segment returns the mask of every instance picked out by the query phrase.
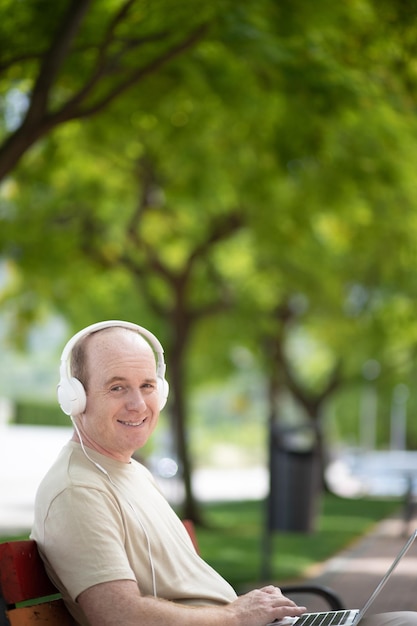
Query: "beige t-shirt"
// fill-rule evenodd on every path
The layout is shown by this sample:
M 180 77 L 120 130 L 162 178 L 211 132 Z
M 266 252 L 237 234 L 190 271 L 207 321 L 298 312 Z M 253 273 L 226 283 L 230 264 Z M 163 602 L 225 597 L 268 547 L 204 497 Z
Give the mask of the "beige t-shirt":
M 49 575 L 61 592 L 70 611 L 80 624 L 87 624 L 75 600 L 81 592 L 96 584 L 117 580 L 136 580 L 143 595 L 152 595 L 182 603 L 205 604 L 223 604 L 234 600 L 237 596 L 231 586 L 197 554 L 182 523 L 158 489 L 149 471 L 134 460 L 127 464 L 116 461 L 87 449 L 88 454 L 99 467 L 87 459 L 78 443 L 68 442 L 43 480 L 37 492 L 35 507 L 35 520 L 31 536 L 37 542 Z M 156 574 L 154 586 L 152 571 Z

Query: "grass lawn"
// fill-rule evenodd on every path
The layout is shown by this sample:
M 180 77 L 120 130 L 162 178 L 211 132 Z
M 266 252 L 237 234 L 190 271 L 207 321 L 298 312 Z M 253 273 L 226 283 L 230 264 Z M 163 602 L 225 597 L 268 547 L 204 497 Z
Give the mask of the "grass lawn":
M 325 493 L 316 530 L 311 534 L 276 531 L 272 534 L 272 550 L 269 558 L 271 578 L 268 582 L 282 583 L 301 578 L 309 567 L 330 557 L 372 528 L 374 524 L 400 509 L 401 504 L 398 499 L 365 499 L 351 500 L 339 498 Z M 265 502 L 252 501 L 204 505 L 204 511 L 209 528 L 197 528 L 197 534 L 202 556 L 239 591 L 245 590 L 250 583 L 260 584 L 263 549 Z

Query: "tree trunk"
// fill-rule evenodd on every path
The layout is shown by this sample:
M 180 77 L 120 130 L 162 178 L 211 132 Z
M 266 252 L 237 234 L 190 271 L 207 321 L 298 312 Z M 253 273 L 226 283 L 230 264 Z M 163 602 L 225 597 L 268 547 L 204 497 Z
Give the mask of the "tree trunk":
M 184 328 L 182 333 L 174 326 L 174 330 L 176 337 L 173 343 L 174 344 L 169 359 L 169 377 L 171 396 L 170 408 L 172 419 L 172 429 L 175 446 L 180 464 L 185 494 L 182 509 L 182 516 L 187 519 L 190 519 L 197 524 L 203 524 L 202 516 L 192 488 L 192 464 L 190 451 L 187 439 L 186 426 L 185 428 L 187 411 L 184 393 L 185 368 L 184 365 L 187 340 L 183 334 L 187 334 Z

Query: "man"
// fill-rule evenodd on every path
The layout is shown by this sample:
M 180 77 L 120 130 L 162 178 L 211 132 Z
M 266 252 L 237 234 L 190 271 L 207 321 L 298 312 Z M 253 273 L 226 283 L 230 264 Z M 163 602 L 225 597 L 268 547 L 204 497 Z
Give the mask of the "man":
M 306 610 L 285 597 L 277 587 L 268 586 L 238 597 L 228 583 L 197 555 L 182 524 L 159 491 L 147 470 L 131 458 L 134 451 L 144 446 L 156 427 L 160 408 L 165 404 L 168 388 L 164 376 L 165 365 L 160 344 L 147 330 L 127 322 L 110 321 L 97 324 L 77 333 L 64 348 L 58 394 L 62 409 L 71 416 L 75 429 L 72 437 L 40 485 L 36 498 L 34 527 L 31 535 L 37 542 L 50 577 L 61 591 L 65 601 L 77 624 L 84 626 L 230 626 L 263 626 L 285 616 L 299 616 Z M 414 614 L 401 614 L 412 617 L 397 619 L 395 626 L 413 623 Z

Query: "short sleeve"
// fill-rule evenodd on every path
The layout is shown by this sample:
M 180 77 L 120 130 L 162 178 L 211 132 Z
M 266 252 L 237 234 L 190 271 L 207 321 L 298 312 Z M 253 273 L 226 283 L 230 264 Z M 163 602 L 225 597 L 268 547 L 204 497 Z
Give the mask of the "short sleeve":
M 47 560 L 58 579 L 56 582 L 59 587 L 64 587 L 74 602 L 79 594 L 94 585 L 115 580 L 137 580 L 128 560 L 124 544 L 125 535 L 122 514 L 116 501 L 111 494 L 100 490 L 77 486 L 65 489 L 52 502 L 45 521 L 43 551 Z

